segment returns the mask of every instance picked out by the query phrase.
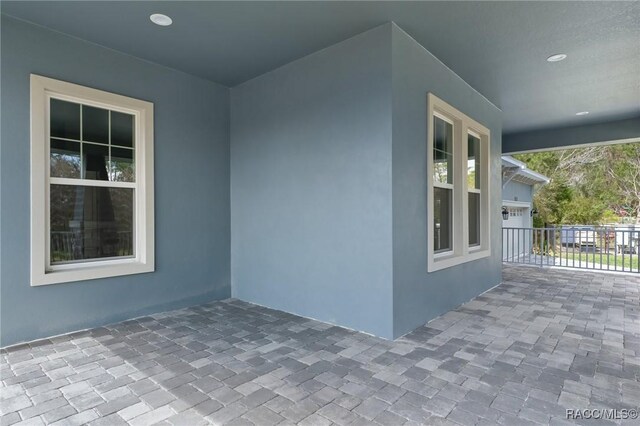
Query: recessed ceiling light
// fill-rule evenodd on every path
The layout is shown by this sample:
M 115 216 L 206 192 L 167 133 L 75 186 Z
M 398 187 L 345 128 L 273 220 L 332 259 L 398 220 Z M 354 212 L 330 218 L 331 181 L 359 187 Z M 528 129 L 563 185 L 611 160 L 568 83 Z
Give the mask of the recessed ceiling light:
M 561 61 L 567 58 L 567 55 L 565 54 L 556 54 L 549 56 L 547 59 L 548 62 L 556 62 Z
M 169 16 L 162 14 L 157 13 L 150 15 L 150 20 L 155 24 L 162 26 L 168 26 L 172 24 L 172 20 Z
M 574 115 L 579 116 L 583 116 L 589 114 L 589 111 L 580 111 L 582 112 L 578 112 Z

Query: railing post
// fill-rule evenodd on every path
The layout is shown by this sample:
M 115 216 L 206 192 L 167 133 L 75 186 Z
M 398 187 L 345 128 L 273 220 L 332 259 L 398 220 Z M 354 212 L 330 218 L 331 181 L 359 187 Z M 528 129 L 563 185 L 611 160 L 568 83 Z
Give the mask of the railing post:
M 599 236 L 599 245 L 600 263 L 600 270 L 602 270 L 602 248 L 603 250 L 602 243 L 602 236 L 603 232 L 602 231 L 598 234 Z
M 614 271 L 617 264 L 617 230 L 614 228 L 612 232 L 613 236 L 613 241 L 614 267 Z M 608 269 L 610 270 L 611 268 L 610 259 L 608 259 Z
M 621 253 L 622 256 L 621 261 L 621 268 L 623 272 L 625 268 L 625 257 L 627 246 L 628 239 L 627 236 L 627 231 L 623 229 L 623 241 Z
M 545 237 L 544 233 L 544 229 L 540 229 L 540 264 L 541 268 L 543 266 L 544 246 Z

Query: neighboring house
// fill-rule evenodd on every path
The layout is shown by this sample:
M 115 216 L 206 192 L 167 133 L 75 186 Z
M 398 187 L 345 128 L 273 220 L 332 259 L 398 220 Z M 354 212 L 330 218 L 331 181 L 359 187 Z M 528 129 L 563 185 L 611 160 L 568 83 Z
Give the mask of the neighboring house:
M 533 197 L 536 185 L 543 185 L 549 183 L 549 178 L 528 168 L 526 164 L 509 156 L 502 156 L 502 205 L 508 212 L 508 218 L 503 220 L 503 258 L 520 256 L 527 252 L 531 245 L 531 232 L 524 229 L 533 227 Z

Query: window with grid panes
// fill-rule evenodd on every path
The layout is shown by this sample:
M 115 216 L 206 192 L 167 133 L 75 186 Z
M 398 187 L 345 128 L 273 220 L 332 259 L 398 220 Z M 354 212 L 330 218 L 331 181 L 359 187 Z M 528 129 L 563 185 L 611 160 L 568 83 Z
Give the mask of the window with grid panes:
M 488 129 L 432 94 L 428 94 L 428 153 L 429 159 L 428 194 L 428 271 L 434 271 L 490 255 L 489 153 L 490 134 Z
M 47 284 L 151 271 L 153 266 L 153 105 L 147 102 L 52 79 L 32 75 L 32 205 L 42 207 L 32 210 L 32 285 Z

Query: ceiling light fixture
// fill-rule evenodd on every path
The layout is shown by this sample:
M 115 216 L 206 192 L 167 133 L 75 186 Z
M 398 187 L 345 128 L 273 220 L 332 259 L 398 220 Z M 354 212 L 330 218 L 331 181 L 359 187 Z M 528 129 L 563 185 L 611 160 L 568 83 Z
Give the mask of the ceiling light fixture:
M 583 116 L 589 114 L 589 111 L 580 111 L 582 112 L 578 112 L 574 115 L 579 116 Z
M 567 58 L 567 55 L 565 54 L 556 54 L 549 56 L 547 59 L 548 62 L 558 62 L 563 60 Z
M 168 26 L 172 24 L 172 19 L 168 16 L 163 14 L 155 13 L 151 15 L 150 14 L 150 19 L 153 23 L 158 25 L 161 26 Z

